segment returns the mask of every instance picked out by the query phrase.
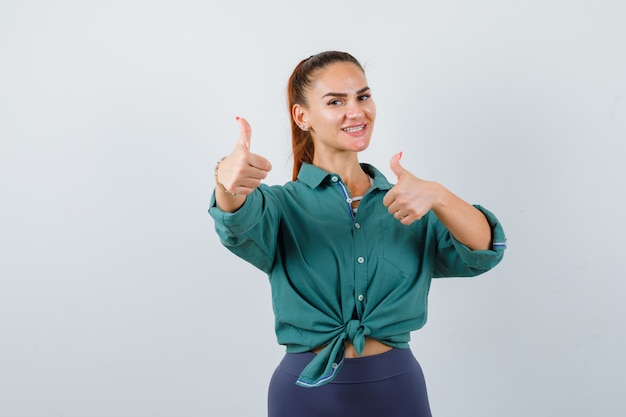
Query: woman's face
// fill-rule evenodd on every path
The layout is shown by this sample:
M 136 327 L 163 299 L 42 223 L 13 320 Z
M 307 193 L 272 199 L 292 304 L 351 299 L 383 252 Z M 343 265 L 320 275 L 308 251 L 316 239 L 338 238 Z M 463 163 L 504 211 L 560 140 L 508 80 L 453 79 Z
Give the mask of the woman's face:
M 316 79 L 306 94 L 308 106 L 294 109 L 294 116 L 299 124 L 303 124 L 309 127 L 315 146 L 315 154 L 331 152 L 332 153 L 351 151 L 356 152 L 366 149 L 369 144 L 374 125 L 376 110 L 365 75 L 359 67 L 351 63 L 342 62 L 329 65 L 313 74 Z

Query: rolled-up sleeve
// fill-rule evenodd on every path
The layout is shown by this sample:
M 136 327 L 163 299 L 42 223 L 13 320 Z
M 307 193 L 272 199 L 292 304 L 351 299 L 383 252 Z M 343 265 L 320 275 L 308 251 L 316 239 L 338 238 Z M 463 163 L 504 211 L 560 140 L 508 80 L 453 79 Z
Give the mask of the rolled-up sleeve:
M 215 229 L 223 245 L 232 252 L 265 272 L 269 272 L 273 263 L 276 248 L 278 225 L 280 217 L 280 210 L 274 200 L 268 187 L 264 186 L 256 189 L 246 197 L 245 203 L 234 213 L 225 212 L 217 206 L 214 192 L 210 200 L 209 213 L 215 223 Z
M 437 260 L 435 264 L 434 277 L 450 277 L 455 276 L 462 277 L 479 275 L 493 268 L 502 260 L 506 246 L 506 237 L 502 226 L 496 216 L 488 210 L 479 205 L 474 205 L 478 210 L 482 212 L 487 220 L 491 230 L 492 238 L 491 248 L 487 250 L 473 250 L 457 240 L 446 228 L 439 234 L 437 254 Z

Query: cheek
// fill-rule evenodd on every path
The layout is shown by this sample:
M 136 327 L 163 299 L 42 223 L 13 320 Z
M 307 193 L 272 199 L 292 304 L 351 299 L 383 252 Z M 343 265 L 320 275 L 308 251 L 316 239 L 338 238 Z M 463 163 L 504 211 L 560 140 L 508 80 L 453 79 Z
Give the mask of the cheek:
M 341 115 L 337 113 L 333 112 L 328 112 L 323 115 L 322 122 L 326 127 L 330 129 L 334 129 L 335 125 L 341 125 L 341 123 L 343 119 Z
M 375 105 L 371 104 L 373 105 L 366 110 L 369 118 L 370 117 L 373 120 L 376 116 L 376 109 Z
M 319 122 L 326 123 L 333 121 L 336 119 L 336 115 L 332 112 L 326 111 L 318 111 L 314 116 L 313 114 L 313 118 Z

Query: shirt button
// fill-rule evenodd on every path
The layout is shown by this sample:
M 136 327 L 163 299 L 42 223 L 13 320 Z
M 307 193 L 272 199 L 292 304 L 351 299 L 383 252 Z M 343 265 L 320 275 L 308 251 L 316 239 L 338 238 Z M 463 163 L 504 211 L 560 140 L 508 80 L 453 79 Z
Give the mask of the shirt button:
M 339 180 L 337 176 L 332 176 L 331 179 L 332 182 L 338 182 L 338 180 Z
M 363 264 L 365 260 L 363 257 L 359 257 L 357 260 L 358 263 Z
M 348 204 L 351 204 L 353 200 L 351 198 L 347 198 L 346 201 Z
M 337 369 L 338 368 L 338 364 L 337 363 L 333 363 L 332 366 L 333 369 Z
M 355 223 L 355 227 L 356 229 L 360 229 L 361 227 L 362 226 L 358 223 Z
M 359 294 L 357 298 L 358 300 L 358 301 L 362 302 L 364 300 L 364 296 L 365 295 L 361 294 L 360 295 Z

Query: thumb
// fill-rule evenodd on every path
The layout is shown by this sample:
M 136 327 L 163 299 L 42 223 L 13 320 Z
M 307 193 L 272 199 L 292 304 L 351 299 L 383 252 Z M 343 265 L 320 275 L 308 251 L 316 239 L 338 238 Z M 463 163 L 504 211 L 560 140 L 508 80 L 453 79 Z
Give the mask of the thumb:
M 390 165 L 391 169 L 398 179 L 399 180 L 400 180 L 402 176 L 406 173 L 406 171 L 400 164 L 400 160 L 402 156 L 402 152 L 400 152 L 396 154 L 391 158 Z
M 238 117 L 236 119 L 240 129 L 240 135 L 237 144 L 249 151 L 250 149 L 250 143 L 252 131 L 250 126 L 246 119 Z

